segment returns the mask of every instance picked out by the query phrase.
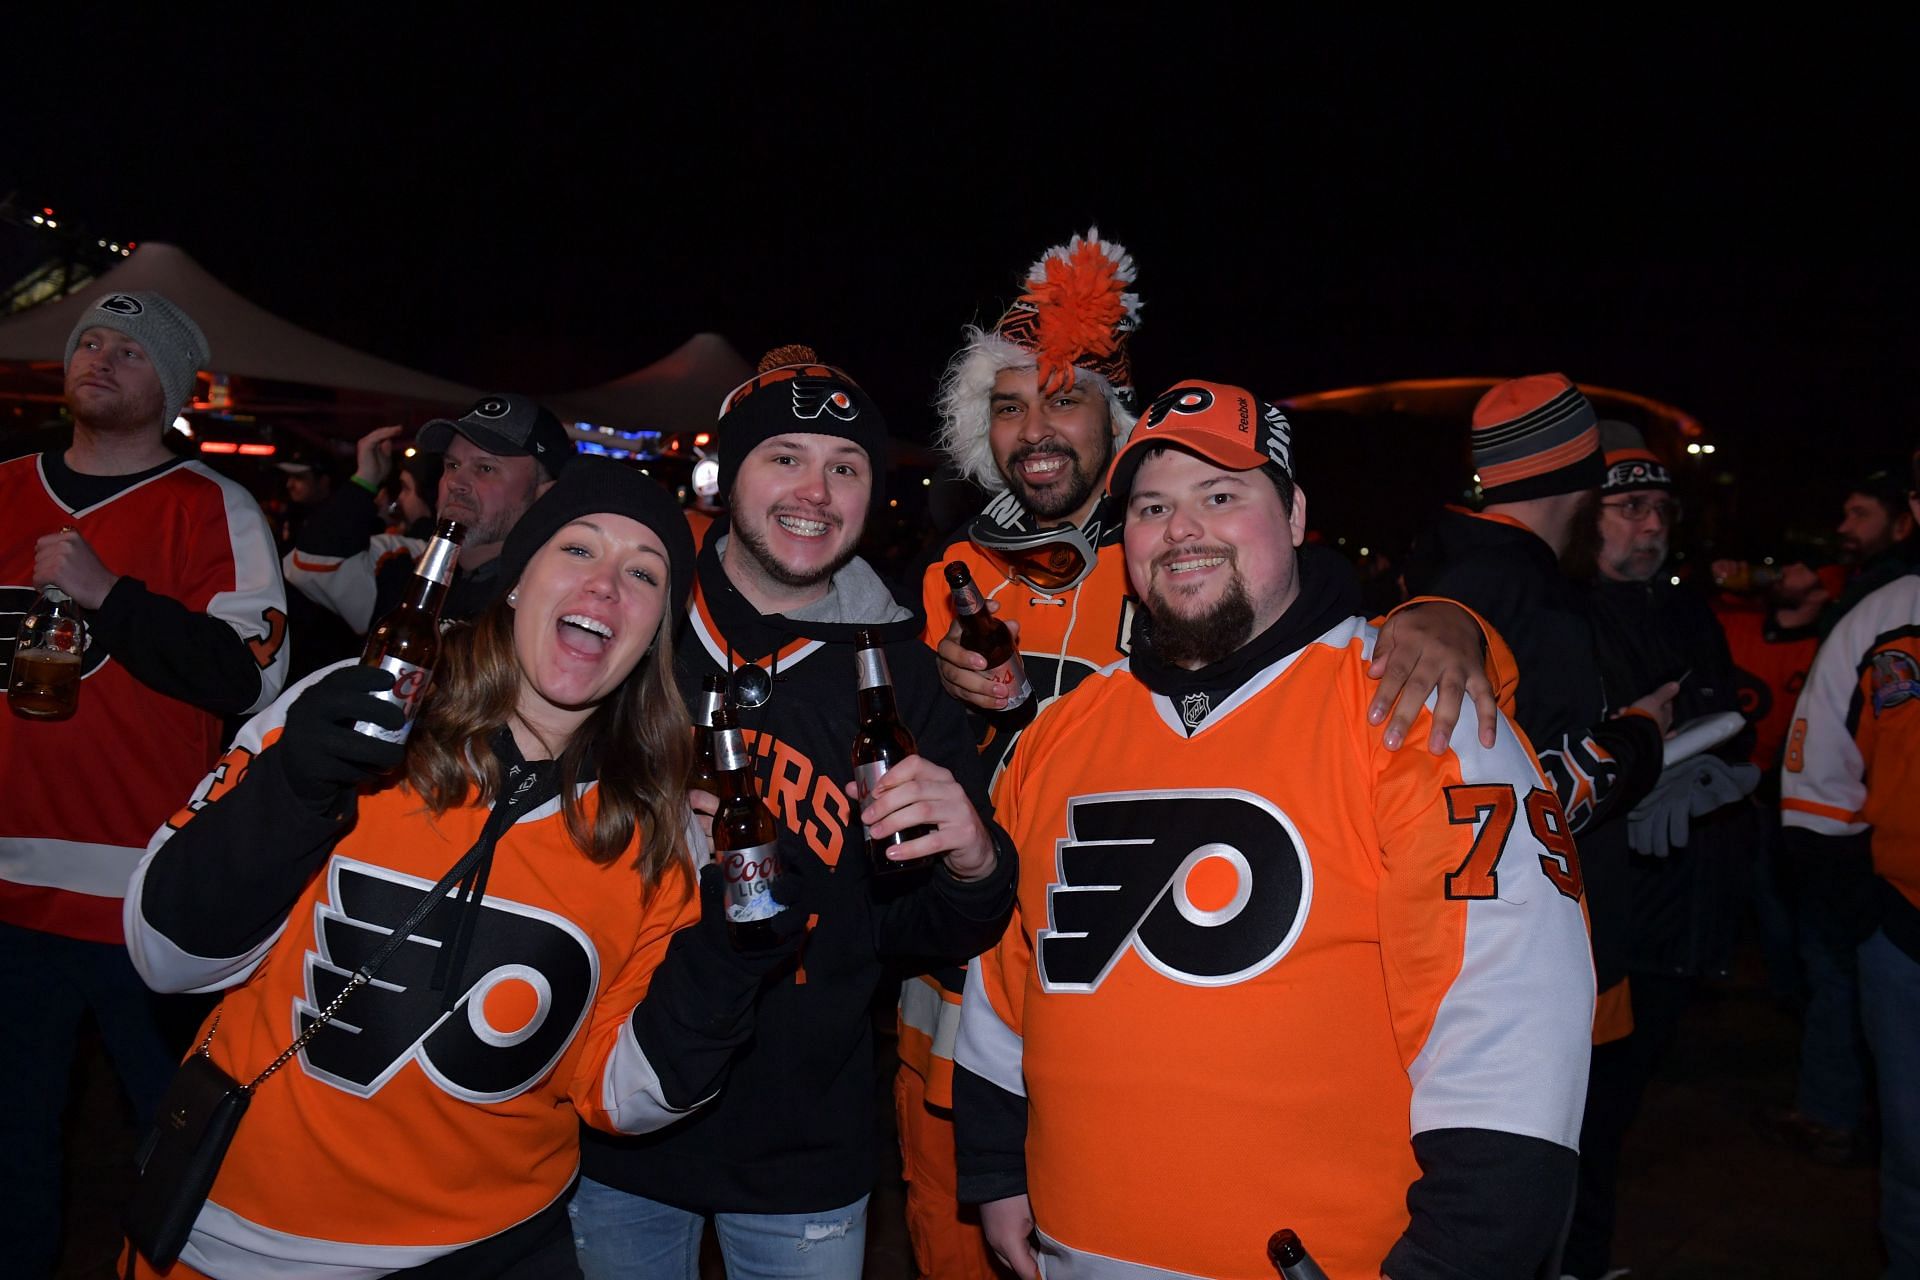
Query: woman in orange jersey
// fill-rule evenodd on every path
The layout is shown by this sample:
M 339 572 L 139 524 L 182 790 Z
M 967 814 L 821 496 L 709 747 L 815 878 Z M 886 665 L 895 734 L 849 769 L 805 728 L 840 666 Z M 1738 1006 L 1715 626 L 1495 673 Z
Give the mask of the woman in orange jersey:
M 581 459 L 522 518 L 502 550 L 504 596 L 446 640 L 434 693 L 404 746 L 354 730 L 356 722 L 403 728 L 384 670 L 339 665 L 302 682 L 250 723 L 183 811 L 155 836 L 131 886 L 125 920 L 135 965 L 155 989 L 229 991 L 202 1034 L 213 1062 L 238 1081 L 251 1081 L 305 1030 L 456 864 L 473 864 L 380 968 L 256 1094 L 177 1264 L 155 1276 L 578 1276 L 563 1203 L 578 1166 L 578 1119 L 613 1132 L 640 1133 L 673 1121 L 717 1093 L 733 1049 L 747 1037 L 760 980 L 787 952 L 735 953 L 717 913 L 718 873 L 707 873 L 700 910 L 684 838 L 689 719 L 672 677 L 671 639 L 690 583 L 694 551 L 679 508 L 645 477 L 616 463 Z

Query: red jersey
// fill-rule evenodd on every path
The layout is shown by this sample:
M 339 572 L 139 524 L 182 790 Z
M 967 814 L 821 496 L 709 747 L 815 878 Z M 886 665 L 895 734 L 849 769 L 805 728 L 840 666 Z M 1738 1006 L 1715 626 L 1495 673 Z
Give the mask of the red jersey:
M 101 642 L 97 631 L 84 660 L 79 710 L 66 721 L 31 721 L 0 715 L 0 774 L 8 779 L 8 801 L 0 807 L 0 922 L 110 944 L 121 942 L 121 903 L 129 878 L 154 828 L 177 809 L 218 755 L 224 729 L 218 716 L 145 685 Z M 243 487 L 194 460 L 174 465 L 89 508 L 71 510 L 51 492 L 37 454 L 0 464 L 0 611 L 25 612 L 37 590 L 32 573 L 35 540 L 68 526 L 79 532 L 108 570 L 143 581 L 150 591 L 221 619 L 246 639 L 260 667 L 260 693 L 250 711 L 272 702 L 286 677 L 285 600 L 272 534 L 256 502 Z

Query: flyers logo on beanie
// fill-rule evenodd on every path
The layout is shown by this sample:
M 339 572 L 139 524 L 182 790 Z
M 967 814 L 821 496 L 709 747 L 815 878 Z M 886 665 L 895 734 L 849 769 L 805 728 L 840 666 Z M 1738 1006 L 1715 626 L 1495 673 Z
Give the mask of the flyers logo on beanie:
M 489 895 L 466 909 L 481 912 L 450 1009 L 435 976 L 462 908 L 449 901 L 431 914 L 370 983 L 351 997 L 299 1054 L 308 1075 L 361 1097 L 374 1095 L 412 1061 L 443 1091 L 469 1102 L 490 1103 L 516 1097 L 544 1077 L 566 1049 L 592 1003 L 598 980 L 598 954 L 575 924 L 550 912 Z M 305 954 L 306 998 L 295 1001 L 295 1032 L 304 1031 L 404 920 L 432 882 L 345 858 L 335 858 L 329 869 L 328 903 L 316 909 L 314 949 Z
M 103 299 L 96 304 L 97 309 L 125 316 L 136 316 L 144 313 L 144 307 L 138 299 L 124 294 L 114 294 Z
M 803 374 L 790 380 L 794 417 L 806 420 L 817 419 L 824 412 L 841 421 L 850 421 L 858 415 L 858 407 L 848 387 L 834 379 Z
M 1126 792 L 1070 800 L 1067 835 L 1057 846 L 1057 881 L 1048 891 L 1048 924 L 1036 936 L 1036 973 L 1049 993 L 1092 993 L 1130 950 L 1164 977 L 1193 986 L 1227 986 L 1255 978 L 1280 960 L 1297 941 L 1309 912 L 1313 872 L 1297 828 L 1283 812 L 1261 796 L 1237 789 Z
M 1215 394 L 1207 388 L 1194 386 L 1175 387 L 1153 401 L 1147 411 L 1143 425 L 1148 430 L 1156 428 L 1162 424 L 1170 414 L 1177 413 L 1185 415 L 1202 414 L 1215 404 Z

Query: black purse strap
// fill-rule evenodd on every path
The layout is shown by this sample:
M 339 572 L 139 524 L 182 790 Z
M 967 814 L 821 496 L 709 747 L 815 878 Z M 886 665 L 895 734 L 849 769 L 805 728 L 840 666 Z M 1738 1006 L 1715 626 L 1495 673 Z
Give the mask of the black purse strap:
M 273 1062 L 240 1089 L 249 1093 L 299 1053 L 334 1016 L 353 993 L 370 982 L 429 915 L 450 898 L 451 891 L 468 880 L 482 860 L 490 856 L 501 835 L 513 824 L 515 813 L 543 779 L 546 771 L 527 765 L 513 790 L 497 799 L 475 844 L 427 891 L 404 922 L 392 932 L 387 941 L 356 970 L 344 988 Z M 206 1055 L 221 1015 L 217 1012 L 197 1052 Z

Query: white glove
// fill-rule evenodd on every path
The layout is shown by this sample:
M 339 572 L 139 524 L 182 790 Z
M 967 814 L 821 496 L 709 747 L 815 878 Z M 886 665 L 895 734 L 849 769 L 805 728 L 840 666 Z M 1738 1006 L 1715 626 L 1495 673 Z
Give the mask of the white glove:
M 1691 820 L 1749 796 L 1759 783 L 1760 770 L 1753 764 L 1730 765 L 1717 757 L 1702 754 L 1665 768 L 1655 786 L 1628 814 L 1628 843 L 1635 853 L 1663 858 L 1689 842 Z

